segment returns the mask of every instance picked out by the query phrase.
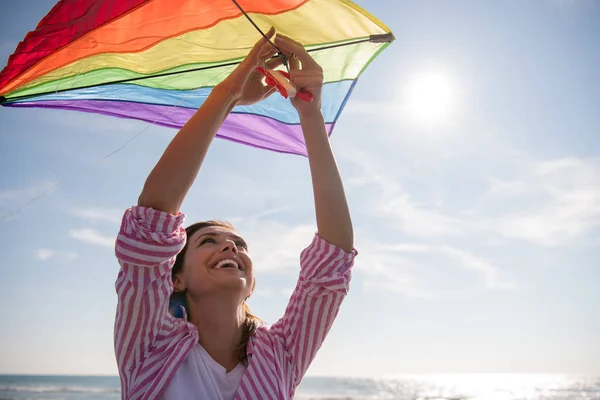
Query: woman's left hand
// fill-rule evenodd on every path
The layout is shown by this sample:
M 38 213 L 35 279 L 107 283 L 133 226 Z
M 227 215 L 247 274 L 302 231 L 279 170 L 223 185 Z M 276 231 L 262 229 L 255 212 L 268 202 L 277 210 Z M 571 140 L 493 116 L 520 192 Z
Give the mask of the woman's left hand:
M 261 66 L 270 69 L 274 68 L 281 64 L 280 57 L 270 59 L 277 53 L 272 45 L 265 39 L 261 38 L 254 46 L 247 56 L 225 80 L 217 85 L 217 87 L 225 90 L 233 96 L 236 105 L 250 105 L 258 102 L 268 97 L 275 92 L 275 88 L 269 87 L 263 83 L 263 75 L 258 72 L 257 67 Z M 275 31 L 273 27 L 265 34 L 268 38 L 272 37 Z

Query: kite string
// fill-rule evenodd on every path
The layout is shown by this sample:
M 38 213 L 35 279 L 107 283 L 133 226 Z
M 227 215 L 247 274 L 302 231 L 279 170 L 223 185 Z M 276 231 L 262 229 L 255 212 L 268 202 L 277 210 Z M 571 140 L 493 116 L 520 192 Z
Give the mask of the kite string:
M 181 98 L 181 100 L 167 109 L 163 114 L 158 117 L 121 145 L 116 149 L 108 153 L 92 163 L 61 180 L 53 186 L 39 194 L 12 211 L 0 217 L 0 222 L 16 214 L 23 209 L 56 189 L 68 181 L 80 175 L 99 164 L 123 149 L 162 119 L 170 113 L 174 109 L 178 107 L 189 97 L 196 93 L 200 89 L 208 85 L 229 71 L 227 69 L 214 76 L 204 83 Z

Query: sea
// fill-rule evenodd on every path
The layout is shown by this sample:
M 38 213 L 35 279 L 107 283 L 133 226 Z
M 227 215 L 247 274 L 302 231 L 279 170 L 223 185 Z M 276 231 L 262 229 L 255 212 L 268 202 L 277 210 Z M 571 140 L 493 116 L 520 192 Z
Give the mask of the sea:
M 470 374 L 466 375 L 405 375 L 393 377 L 377 378 L 306 377 L 297 391 L 296 400 L 371 400 L 378 399 L 425 400 L 600 400 L 600 377 L 563 375 L 515 374 Z M 112 376 L 42 376 L 0 375 L 0 400 L 113 400 L 120 399 L 119 378 Z

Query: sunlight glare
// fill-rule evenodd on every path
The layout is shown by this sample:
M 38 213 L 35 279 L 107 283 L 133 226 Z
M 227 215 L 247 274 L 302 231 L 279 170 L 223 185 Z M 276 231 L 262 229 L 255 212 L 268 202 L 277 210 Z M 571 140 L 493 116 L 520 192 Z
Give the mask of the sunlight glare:
M 456 91 L 453 82 L 446 74 L 439 72 L 424 72 L 415 75 L 410 79 L 406 88 L 405 99 L 408 115 L 419 123 L 430 124 L 434 124 L 447 122 L 453 112 L 454 107 L 456 100 Z

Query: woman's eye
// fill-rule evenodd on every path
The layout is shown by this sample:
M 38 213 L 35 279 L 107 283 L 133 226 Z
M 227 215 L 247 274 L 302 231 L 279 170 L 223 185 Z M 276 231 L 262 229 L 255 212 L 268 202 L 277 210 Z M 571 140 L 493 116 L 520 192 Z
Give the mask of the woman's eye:
M 206 238 L 201 241 L 200 246 L 201 246 L 207 243 L 215 243 L 215 240 L 211 238 Z
M 235 241 L 236 246 L 241 247 L 239 248 L 247 249 L 247 246 L 245 242 L 241 241 L 237 241 L 236 243 Z

